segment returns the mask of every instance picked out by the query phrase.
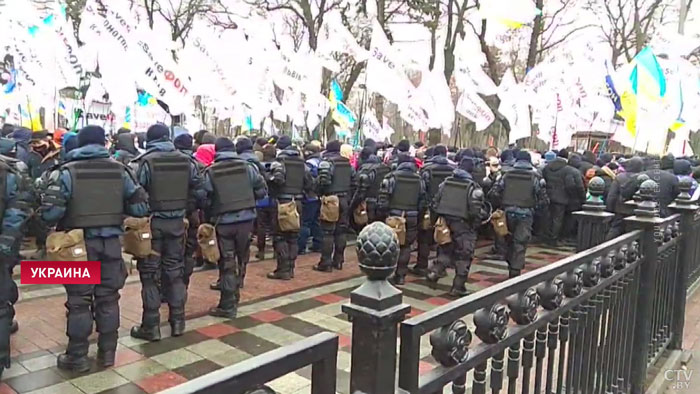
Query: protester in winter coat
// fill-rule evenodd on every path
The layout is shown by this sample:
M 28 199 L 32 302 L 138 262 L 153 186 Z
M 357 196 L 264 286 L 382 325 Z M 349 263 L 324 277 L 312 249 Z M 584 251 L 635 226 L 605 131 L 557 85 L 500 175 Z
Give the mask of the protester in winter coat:
M 215 148 L 214 144 L 205 144 L 199 146 L 194 156 L 197 160 L 205 166 L 209 166 L 214 160 L 215 154 Z

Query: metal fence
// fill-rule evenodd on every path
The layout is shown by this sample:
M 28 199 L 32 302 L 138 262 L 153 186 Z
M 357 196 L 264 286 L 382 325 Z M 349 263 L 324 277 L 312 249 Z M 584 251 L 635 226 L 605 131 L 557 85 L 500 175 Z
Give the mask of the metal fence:
M 630 384 L 635 308 L 642 261 L 638 253 L 642 232 L 636 231 L 543 268 L 491 287 L 403 322 L 400 329 L 401 337 L 399 372 L 399 387 L 410 393 L 441 393 L 444 386 L 452 384 L 452 393 L 465 393 L 467 386 L 472 386 L 472 393 L 499 392 L 506 386 L 509 393 L 517 390 L 523 393 L 536 392 L 626 392 Z M 430 333 L 431 355 L 442 365 L 420 377 L 418 367 L 421 355 L 423 335 Z M 471 325 L 479 342 L 470 347 L 472 340 L 470 329 Z
M 233 394 L 242 394 L 263 384 L 309 365 L 312 367 L 311 394 L 327 394 L 336 392 L 336 372 L 338 345 L 338 335 L 325 332 L 317 334 L 290 345 L 276 349 L 228 367 L 210 373 L 168 390 L 163 393 L 168 394 L 218 393 Z

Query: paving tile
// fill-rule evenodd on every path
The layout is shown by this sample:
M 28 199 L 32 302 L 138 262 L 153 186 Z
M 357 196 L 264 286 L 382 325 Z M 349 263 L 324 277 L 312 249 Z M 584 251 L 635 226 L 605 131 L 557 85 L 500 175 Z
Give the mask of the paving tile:
M 6 384 L 2 382 L 0 382 L 0 394 L 17 394 L 17 392 L 11 388 L 11 387 Z
M 168 371 L 137 381 L 135 384 L 148 393 L 156 393 L 186 382 L 188 380 L 172 371 Z
M 256 336 L 267 340 L 281 346 L 287 345 L 298 341 L 304 339 L 304 337 L 292 331 L 285 330 L 285 329 L 268 323 L 248 329 L 247 332 Z
M 52 353 L 46 350 L 41 350 L 37 351 L 34 351 L 29 353 L 25 353 L 16 357 L 15 360 L 21 362 L 34 358 L 47 355 L 52 354 Z
M 56 355 L 52 354 L 48 354 L 50 355 L 45 355 L 29 359 L 22 362 L 21 363 L 28 371 L 32 372 L 40 370 L 51 367 L 56 365 Z
M 183 348 L 166 353 L 156 356 L 152 357 L 152 360 L 164 366 L 169 369 L 173 369 L 177 368 L 193 363 L 197 361 L 202 360 L 202 357 L 188 350 Z
M 128 383 L 123 385 L 107 390 L 101 392 L 98 394 L 146 394 L 146 392 L 140 388 L 140 387 L 133 383 Z
M 120 367 L 114 369 L 120 375 L 132 382 L 166 371 L 168 369 L 160 364 L 150 359 L 147 359 L 139 361 Z
M 149 343 L 148 341 L 131 337 L 130 335 L 126 335 L 128 336 L 121 337 L 118 339 L 118 343 L 128 347 L 131 347 L 143 344 Z
M 252 318 L 260 321 L 265 323 L 269 323 L 283 319 L 288 316 L 276 310 L 272 309 L 270 310 L 266 310 L 255 313 L 251 315 Z
M 273 343 L 244 331 L 243 331 L 219 338 L 219 340 L 235 348 L 252 355 L 258 355 L 274 349 L 278 347 L 277 345 Z
M 332 293 L 327 293 L 329 294 L 324 294 L 314 297 L 314 299 L 323 303 L 324 304 L 332 304 L 337 303 L 343 301 L 347 301 L 348 299 L 347 297 L 343 297 L 339 295 Z
M 185 348 L 186 349 L 204 358 L 211 358 L 209 357 L 234 349 L 227 344 L 215 339 L 211 339 L 197 344 L 191 345 Z
M 12 361 L 10 369 L 5 369 L 2 375 L 3 379 L 7 380 L 8 379 L 28 373 L 29 371 L 25 368 L 18 362 L 17 362 Z
M 426 302 L 433 305 L 438 306 L 444 305 L 450 302 L 451 301 L 447 299 L 442 297 L 432 297 L 424 300 Z
M 222 368 L 219 364 L 215 363 L 212 361 L 204 359 L 175 369 L 172 371 L 189 380 L 191 380 L 209 373 Z
M 275 309 L 284 314 L 289 316 L 308 310 L 324 305 L 324 303 L 319 300 L 312 298 L 308 298 L 310 299 L 306 299 L 294 302 L 275 308 Z
M 132 347 L 133 350 L 147 357 L 152 357 L 175 350 L 185 347 L 189 345 L 210 339 L 209 337 L 196 331 L 190 331 L 179 337 L 169 337 L 156 342 L 151 342 L 138 345 Z
M 211 361 L 223 367 L 229 366 L 252 357 L 253 356 L 240 350 L 228 347 L 231 349 L 225 352 L 206 357 Z
M 140 354 L 128 348 L 124 347 L 120 348 L 118 347 L 116 352 L 115 363 L 114 367 L 118 367 L 126 365 L 144 359 L 143 355 Z
M 310 380 L 298 375 L 295 373 L 291 373 L 271 381 L 266 384 L 274 390 L 279 393 L 290 393 L 296 391 L 309 385 L 310 384 Z
M 234 333 L 241 330 L 231 325 L 221 323 L 197 329 L 197 333 L 198 332 L 208 337 L 213 338 L 217 338 Z
M 44 389 L 34 390 L 26 394 L 80 394 L 84 393 L 75 386 L 69 382 L 64 382 L 58 384 L 43 388 Z
M 107 370 L 101 372 L 78 378 L 71 381 L 72 384 L 87 394 L 97 393 L 106 390 L 114 388 L 129 382 L 126 379 L 112 370 Z
M 25 374 L 8 379 L 3 379 L 7 385 L 16 391 L 21 393 L 39 389 L 63 382 L 63 377 L 50 367 L 42 370 Z
M 239 317 L 235 319 L 225 322 L 225 324 L 231 325 L 239 329 L 244 330 L 263 323 L 259 320 L 256 320 L 249 316 L 242 316 L 244 317 Z
M 287 317 L 287 318 L 271 323 L 305 337 L 309 337 L 322 332 L 326 331 L 325 329 L 316 325 L 303 320 L 301 320 L 295 317 Z

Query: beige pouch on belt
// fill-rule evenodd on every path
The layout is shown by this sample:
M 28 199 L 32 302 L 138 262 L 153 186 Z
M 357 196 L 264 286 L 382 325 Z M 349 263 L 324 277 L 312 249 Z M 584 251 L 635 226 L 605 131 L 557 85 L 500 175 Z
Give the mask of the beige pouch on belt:
M 220 255 L 215 227 L 216 226 L 206 223 L 199 225 L 197 233 L 197 239 L 203 258 L 208 261 L 214 263 L 219 263 Z
M 50 260 L 57 261 L 87 261 L 87 251 L 84 237 L 84 233 L 82 229 L 75 229 L 68 231 L 57 231 L 48 235 L 46 242 L 47 252 L 47 256 Z
M 125 252 L 132 255 L 137 258 L 143 258 L 147 257 L 151 254 L 152 248 L 151 242 L 152 236 L 150 222 L 150 217 L 141 218 L 129 217 L 124 220 L 124 226 L 125 232 L 123 236 L 123 244 Z

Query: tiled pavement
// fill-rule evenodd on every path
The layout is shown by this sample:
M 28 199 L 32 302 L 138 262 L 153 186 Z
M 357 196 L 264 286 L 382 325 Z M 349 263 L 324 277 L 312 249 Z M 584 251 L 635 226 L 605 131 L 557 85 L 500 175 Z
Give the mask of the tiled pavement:
M 115 368 L 99 369 L 96 365 L 86 374 L 70 374 L 55 368 L 55 357 L 65 346 L 64 295 L 34 298 L 17 304 L 20 331 L 13 339 L 13 365 L 4 373 L 0 393 L 154 393 L 240 361 L 323 331 L 332 331 L 340 335 L 340 351 L 338 355 L 338 391 L 345 394 L 349 389 L 351 326 L 341 311 L 341 305 L 346 302 L 350 292 L 361 284 L 364 279 L 357 268 L 354 248 L 348 248 L 346 269 L 329 274 L 314 273 L 310 268 L 318 259 L 317 255 L 302 256 L 298 261 L 296 279 L 289 282 L 271 282 L 263 276 L 273 268 L 275 262 L 263 261 L 250 265 L 238 318 L 231 320 L 206 316 L 205 311 L 216 302 L 218 294 L 208 289 L 208 283 L 216 278 L 216 271 L 203 271 L 194 274 L 187 309 L 187 334 L 177 338 L 169 337 L 169 327 L 163 326 L 164 339 L 155 343 L 149 343 L 129 337 L 126 330 L 140 319 L 140 288 L 137 282 L 127 285 L 122 294 L 122 333 L 119 343 Z M 429 288 L 422 279 L 411 277 L 403 289 L 405 301 L 412 306 L 411 316 L 451 301 L 446 296 L 452 278 L 442 279 L 436 289 Z M 477 258 L 472 267 L 468 287 L 474 291 L 504 280 L 507 274 L 505 263 Z M 269 383 L 279 393 L 305 393 L 310 391 L 310 366 Z M 548 250 L 532 246 L 528 251 L 526 271 L 556 261 L 569 254 L 569 250 Z M 420 371 L 428 371 L 434 366 L 427 341 L 424 341 Z M 476 254 L 483 257 L 490 246 L 481 242 Z M 89 355 L 94 356 L 97 348 L 92 344 Z

